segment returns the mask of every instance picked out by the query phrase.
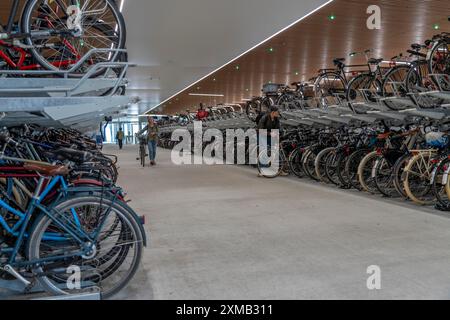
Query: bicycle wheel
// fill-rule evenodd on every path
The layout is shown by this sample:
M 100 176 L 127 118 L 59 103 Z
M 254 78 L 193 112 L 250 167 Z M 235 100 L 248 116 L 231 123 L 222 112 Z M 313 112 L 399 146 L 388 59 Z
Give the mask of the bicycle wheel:
M 389 71 L 384 77 L 382 83 L 381 93 L 384 98 L 397 97 L 407 97 L 407 90 L 405 81 L 408 73 L 411 67 L 408 65 L 397 65 L 389 70 Z M 384 104 L 390 109 L 395 111 L 405 109 L 406 107 L 389 100 L 383 100 Z
M 145 146 L 141 145 L 140 148 L 140 158 L 142 167 L 145 167 L 145 161 L 146 157 Z
M 326 72 L 319 76 L 316 80 L 314 84 L 314 90 L 315 98 L 319 100 L 320 107 L 325 108 L 332 105 L 338 104 L 339 99 L 345 99 L 345 94 L 347 86 L 345 81 L 342 76 L 335 72 Z
M 337 186 L 339 186 L 339 179 L 337 173 L 339 169 L 338 170 L 339 162 L 339 158 L 343 151 L 334 149 L 327 155 L 325 169 L 325 173 L 327 177 L 328 180 L 333 184 Z
M 386 197 L 394 197 L 398 194 L 394 186 L 393 177 L 393 171 L 394 167 L 386 158 L 382 157 L 376 162 L 375 169 L 375 176 L 374 181 L 376 187 L 381 194 Z
M 315 159 L 314 165 L 315 167 L 315 176 L 317 177 L 319 181 L 327 183 L 330 182 L 330 181 L 326 174 L 327 158 L 329 154 L 335 150 L 335 148 L 333 147 L 329 147 L 324 149 L 318 153 Z
M 288 160 L 289 164 L 290 170 L 293 174 L 300 178 L 304 177 L 305 173 L 304 173 L 301 161 L 303 150 L 302 148 L 296 148 L 289 156 Z
M 415 203 L 421 205 L 432 205 L 435 201 L 435 196 L 432 191 L 431 179 L 432 169 L 432 154 L 429 152 L 422 152 L 412 157 L 405 169 L 404 189 L 409 199 L 410 199 Z
M 450 43 L 446 40 L 441 40 L 438 44 L 434 46 L 430 54 L 430 59 L 428 59 L 428 69 L 430 74 L 450 75 Z M 450 91 L 450 84 L 448 83 L 448 79 L 438 78 L 432 77 L 432 81 L 444 91 Z
M 447 194 L 447 189 L 446 187 L 448 183 L 448 177 L 450 166 L 450 159 L 445 158 L 437 164 L 434 169 L 432 175 L 432 189 L 438 203 L 438 208 L 445 209 L 450 209 L 450 200 Z
M 408 198 L 404 188 L 404 170 L 406 166 L 410 160 L 412 156 L 412 154 L 408 153 L 399 158 L 394 166 L 393 180 L 394 186 L 396 190 L 400 196 L 406 199 Z
M 313 150 L 309 149 L 304 154 L 302 158 L 302 166 L 303 170 L 310 178 L 314 180 L 319 181 L 319 179 L 316 175 L 315 168 L 315 162 L 316 154 Z
M 39 216 L 32 229 L 27 249 L 27 256 L 30 261 L 40 259 L 48 259 L 53 262 L 39 264 L 34 268 L 34 272 L 41 275 L 37 279 L 40 285 L 47 291 L 53 294 L 62 295 L 74 293 L 74 290 L 82 290 L 94 286 L 99 287 L 104 298 L 109 298 L 126 286 L 133 277 L 137 270 L 142 256 L 143 242 L 142 234 L 134 217 L 120 206 L 107 198 L 92 196 L 79 196 L 62 201 L 52 211 L 54 217 L 61 221 L 67 226 L 78 227 L 91 236 L 99 234 L 94 243 L 81 243 L 67 233 L 50 218 L 46 215 Z M 67 282 L 62 284 L 61 280 L 69 277 L 64 275 L 73 267 L 80 271 L 78 286 L 73 287 Z M 82 249 L 87 247 L 91 250 L 81 255 Z M 108 257 L 107 262 L 104 257 Z M 61 256 L 65 256 L 64 260 Z
M 364 191 L 374 194 L 378 192 L 374 181 L 375 175 L 374 167 L 379 157 L 377 151 L 373 151 L 365 156 L 360 163 L 358 167 L 358 179 L 362 189 Z
M 437 90 L 437 87 L 431 78 L 430 80 L 427 62 L 426 60 L 420 60 L 414 63 L 416 64 L 408 71 L 405 82 L 408 93 L 412 94 L 414 95 L 409 95 L 410 99 L 421 108 L 427 109 L 436 107 L 440 105 L 445 101 L 442 99 L 430 96 L 423 96 L 418 94 L 423 92 Z
M 78 0 L 76 6 L 72 0 L 60 0 L 56 1 L 40 0 L 31 0 L 27 3 L 21 22 L 25 33 L 29 33 L 30 37 L 26 39 L 27 44 L 32 46 L 31 52 L 39 64 L 46 69 L 58 71 L 68 70 L 92 49 L 124 49 L 126 40 L 126 31 L 124 19 L 114 0 Z M 71 76 L 76 77 L 81 77 L 94 65 L 101 62 L 116 61 L 123 53 L 110 51 L 93 54 Z M 93 77 L 103 74 L 107 69 L 103 68 L 94 73 Z
M 380 94 L 382 88 L 380 81 L 376 77 L 369 73 L 364 73 L 357 76 L 350 81 L 346 93 L 346 100 L 350 103 L 362 103 L 366 102 L 366 97 L 372 102 L 376 102 L 376 96 Z M 360 113 L 361 111 L 355 108 L 353 108 L 355 112 Z M 360 91 L 364 89 L 366 91 Z
M 275 103 L 274 99 L 271 97 L 264 97 L 261 102 L 260 109 L 261 107 L 260 111 L 263 113 L 267 113 L 269 110 Z
M 259 98 L 254 98 L 246 104 L 246 114 L 249 119 L 254 122 L 255 122 L 257 117 L 261 112 L 261 99 Z
M 336 173 L 338 181 L 339 181 L 338 185 L 340 188 L 347 189 L 351 188 L 350 176 L 348 171 L 347 170 L 347 163 L 350 157 L 353 153 L 354 152 L 350 152 L 347 151 L 339 153 L 337 160 L 337 169 Z
M 275 104 L 283 107 L 285 109 L 283 110 L 288 110 L 292 108 L 292 106 L 290 105 L 294 104 L 294 100 L 296 97 L 294 93 L 293 93 L 287 92 L 289 93 L 284 93 L 276 100 Z
M 345 171 L 349 181 L 351 187 L 361 191 L 363 189 L 362 188 L 359 182 L 358 169 L 359 165 L 364 157 L 371 151 L 368 149 L 361 149 L 352 153 L 347 160 L 345 166 Z

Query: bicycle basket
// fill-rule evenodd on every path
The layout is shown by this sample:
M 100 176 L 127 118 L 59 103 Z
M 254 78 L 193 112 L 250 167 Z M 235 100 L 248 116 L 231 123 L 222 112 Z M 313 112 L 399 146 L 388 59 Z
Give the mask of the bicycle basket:
M 277 91 L 284 85 L 278 84 L 266 83 L 268 84 L 264 84 L 263 87 L 262 92 L 266 94 L 275 93 L 279 92 Z
M 425 135 L 426 143 L 428 146 L 436 148 L 443 148 L 447 146 L 449 141 L 448 137 L 445 133 L 441 132 L 430 132 Z

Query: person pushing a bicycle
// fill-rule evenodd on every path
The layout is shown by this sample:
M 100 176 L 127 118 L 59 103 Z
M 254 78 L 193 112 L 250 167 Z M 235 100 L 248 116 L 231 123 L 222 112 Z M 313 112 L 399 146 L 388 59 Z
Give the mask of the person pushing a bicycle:
M 141 136 L 145 131 L 147 135 L 145 135 L 148 147 L 150 163 L 152 166 L 156 165 L 155 158 L 156 160 L 156 148 L 158 139 L 158 135 L 159 131 L 158 126 L 153 117 L 148 117 L 148 124 L 141 130 L 137 133 L 137 136 Z

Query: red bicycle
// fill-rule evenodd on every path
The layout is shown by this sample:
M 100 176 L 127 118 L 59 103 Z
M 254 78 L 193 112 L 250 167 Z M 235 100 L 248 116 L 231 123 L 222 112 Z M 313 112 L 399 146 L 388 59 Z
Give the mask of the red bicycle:
M 126 40 L 126 31 L 124 19 L 114 0 L 12 0 L 11 8 L 8 20 L 4 27 L 0 20 L 0 68 L 12 70 L 27 70 L 44 69 L 58 71 L 65 71 L 69 70 L 93 49 L 101 48 L 112 50 L 92 53 L 71 76 L 82 77 L 90 67 L 101 62 L 111 62 L 123 59 L 122 54 L 114 49 L 124 49 Z M 19 21 L 15 21 L 16 14 L 21 10 Z M 106 71 L 100 69 L 94 76 L 98 75 Z

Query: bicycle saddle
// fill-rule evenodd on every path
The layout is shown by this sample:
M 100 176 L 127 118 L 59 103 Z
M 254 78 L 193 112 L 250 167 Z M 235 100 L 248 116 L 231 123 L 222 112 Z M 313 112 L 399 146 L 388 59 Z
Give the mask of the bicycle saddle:
M 333 62 L 336 66 L 337 65 L 343 64 L 343 63 L 345 60 L 345 58 L 337 58 L 333 60 Z
M 368 60 L 368 63 L 371 64 L 379 64 L 384 60 L 381 58 L 377 59 L 373 58 L 372 58 Z
M 31 163 L 26 163 L 25 162 L 24 167 L 26 170 L 35 171 L 42 175 L 50 177 L 59 176 L 63 176 L 67 175 L 70 171 L 69 168 L 63 165 L 56 166 L 54 165 L 47 165 Z

